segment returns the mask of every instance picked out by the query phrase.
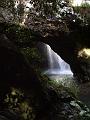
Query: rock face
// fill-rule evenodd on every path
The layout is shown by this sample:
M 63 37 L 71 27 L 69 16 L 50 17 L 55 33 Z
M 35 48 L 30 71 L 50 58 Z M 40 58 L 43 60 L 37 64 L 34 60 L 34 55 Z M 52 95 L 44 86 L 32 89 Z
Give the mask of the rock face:
M 1 34 L 0 37 L 0 82 L 1 80 L 0 85 L 0 92 L 1 92 L 0 94 L 6 94 L 3 92 L 7 92 L 7 91 L 10 87 L 14 87 L 19 88 L 23 90 L 33 91 L 32 92 L 32 94 L 39 94 L 41 91 L 41 87 L 40 82 L 37 76 L 33 70 L 30 66 L 28 62 L 25 58 L 19 51 L 15 45 L 10 41 L 9 41 L 5 35 Z
M 50 32 L 50 35 L 48 32 L 48 35 L 42 39 L 39 40 L 50 45 L 51 48 L 59 55 L 68 63 L 69 63 L 73 72 L 75 77 L 77 77 L 78 81 L 81 82 L 88 82 L 86 81 L 90 80 L 90 75 L 89 77 L 90 71 L 89 73 L 90 69 L 89 63 L 90 64 L 89 60 L 87 60 L 84 58 L 82 58 L 78 57 L 78 55 L 79 51 L 83 49 L 84 48 L 90 48 L 89 39 L 90 28 L 89 24 L 88 26 L 72 25 L 68 27 L 72 27 L 70 28 L 70 32 L 63 32 L 65 31 L 59 32 L 58 30 L 57 35 L 54 30 Z M 86 67 L 87 65 L 87 69 Z

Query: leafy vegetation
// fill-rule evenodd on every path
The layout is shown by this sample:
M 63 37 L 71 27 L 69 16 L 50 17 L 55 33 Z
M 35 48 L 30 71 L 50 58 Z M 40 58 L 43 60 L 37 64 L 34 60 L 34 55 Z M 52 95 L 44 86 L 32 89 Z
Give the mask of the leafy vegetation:
M 87 3 L 82 3 L 81 6 L 78 6 L 74 7 L 75 12 L 79 14 L 82 18 L 83 20 L 86 24 L 90 24 L 90 13 L 89 15 L 90 11 L 90 4 L 86 2 Z
M 8 92 L 4 100 L 4 101 L 6 105 L 7 106 L 9 106 L 7 108 L 19 114 L 21 118 L 21 119 L 26 120 L 31 120 L 32 119 L 33 120 L 35 117 L 35 115 L 33 111 L 32 106 L 30 106 L 30 99 L 28 103 L 28 99 L 26 99 L 23 91 L 13 88 L 11 88 L 9 92 L 9 94 Z

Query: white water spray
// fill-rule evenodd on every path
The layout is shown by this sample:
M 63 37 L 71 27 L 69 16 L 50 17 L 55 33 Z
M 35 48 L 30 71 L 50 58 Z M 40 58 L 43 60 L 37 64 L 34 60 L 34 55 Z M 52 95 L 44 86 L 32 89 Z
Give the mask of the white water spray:
M 54 74 L 59 75 L 72 75 L 73 77 L 73 74 L 70 68 L 69 64 L 68 64 L 63 60 L 62 60 L 60 56 L 53 51 L 49 45 L 46 45 L 47 50 L 47 54 L 48 60 L 49 66 L 48 64 L 49 68 L 43 73 L 46 74 L 51 74 L 56 75 Z

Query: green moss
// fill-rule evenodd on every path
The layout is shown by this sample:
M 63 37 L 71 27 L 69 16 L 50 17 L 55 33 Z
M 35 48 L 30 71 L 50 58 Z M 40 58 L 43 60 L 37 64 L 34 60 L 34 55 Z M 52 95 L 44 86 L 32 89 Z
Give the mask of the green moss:
M 2 23 L 0 23 L 0 33 L 4 33 L 8 38 L 10 40 L 13 42 L 19 47 L 19 44 L 21 46 L 23 44 L 27 45 L 28 47 L 28 45 L 31 46 L 32 46 L 33 43 L 34 45 L 34 41 L 33 41 L 36 37 L 36 33 L 29 29 L 24 27 L 17 24 Z
M 39 70 L 40 71 L 41 70 L 41 66 L 43 61 L 43 59 L 38 49 L 36 48 L 38 47 L 33 46 L 35 47 L 29 48 L 31 47 L 21 48 L 20 49 L 20 50 L 24 55 L 27 59 L 32 67 L 37 71 Z

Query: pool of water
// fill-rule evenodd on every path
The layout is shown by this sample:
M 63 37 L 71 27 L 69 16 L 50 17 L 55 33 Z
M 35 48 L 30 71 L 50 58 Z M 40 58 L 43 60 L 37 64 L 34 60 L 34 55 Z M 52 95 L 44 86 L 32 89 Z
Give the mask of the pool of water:
M 72 71 L 66 69 L 61 71 L 60 69 L 49 69 L 45 71 L 44 70 L 44 74 L 53 75 L 58 76 L 62 75 L 65 76 L 65 75 L 69 76 L 73 76 L 73 75 Z

